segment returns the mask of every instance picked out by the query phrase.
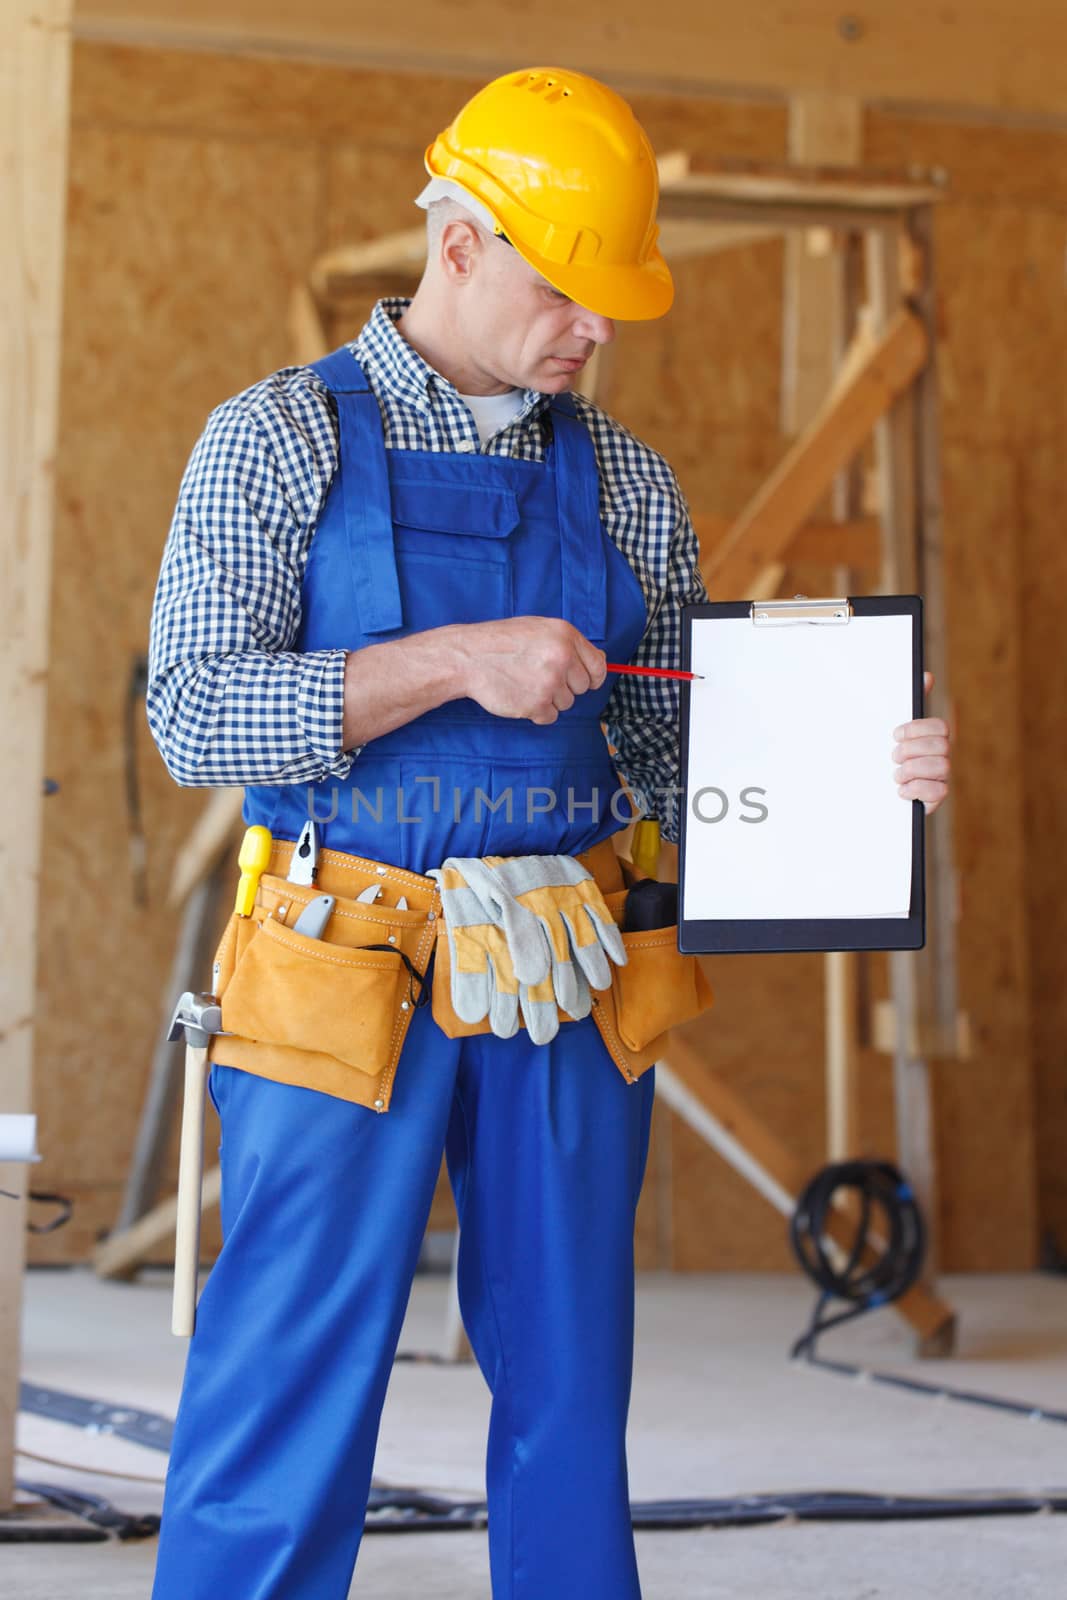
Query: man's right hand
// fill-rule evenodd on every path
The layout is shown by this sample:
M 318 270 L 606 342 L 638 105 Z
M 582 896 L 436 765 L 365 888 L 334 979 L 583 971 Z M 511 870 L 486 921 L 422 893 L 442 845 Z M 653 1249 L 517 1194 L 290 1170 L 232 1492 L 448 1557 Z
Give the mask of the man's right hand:
M 445 625 L 397 639 L 368 645 L 347 654 L 344 675 L 343 750 L 350 751 L 411 721 L 429 709 L 459 698 L 472 698 L 491 714 L 549 725 L 571 706 L 578 695 L 601 686 L 606 676 L 606 656 L 569 623 L 560 619 L 524 616 L 493 622 Z
M 573 705 L 577 696 L 602 686 L 606 673 L 606 655 L 565 619 L 522 616 L 491 622 L 455 625 L 455 642 L 460 656 L 462 692 L 492 714 L 510 718 L 525 718 L 537 724 L 549 725 Z

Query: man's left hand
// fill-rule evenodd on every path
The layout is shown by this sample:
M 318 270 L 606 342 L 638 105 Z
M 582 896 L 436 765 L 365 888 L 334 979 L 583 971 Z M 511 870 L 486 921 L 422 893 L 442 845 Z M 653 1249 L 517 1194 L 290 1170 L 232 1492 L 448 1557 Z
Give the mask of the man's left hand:
M 893 749 L 894 775 L 900 796 L 907 800 L 922 799 L 927 816 L 935 811 L 944 801 L 948 793 L 950 736 L 948 726 L 943 719 L 930 717 L 914 720 L 894 730 L 893 737 L 896 742 Z M 934 684 L 933 674 L 924 672 L 924 690 L 928 695 Z

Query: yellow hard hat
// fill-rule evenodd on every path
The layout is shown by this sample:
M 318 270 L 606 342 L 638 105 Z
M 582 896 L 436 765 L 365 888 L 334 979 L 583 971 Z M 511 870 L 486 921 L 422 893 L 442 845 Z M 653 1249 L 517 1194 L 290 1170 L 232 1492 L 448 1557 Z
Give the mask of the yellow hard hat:
M 650 141 L 625 100 L 598 80 L 566 69 L 532 68 L 498 77 L 472 97 L 426 152 L 425 163 L 430 175 L 453 182 L 488 208 L 500 231 L 539 274 L 579 305 L 611 319 L 648 320 L 665 314 L 675 294 L 670 271 L 657 246 L 658 169 Z

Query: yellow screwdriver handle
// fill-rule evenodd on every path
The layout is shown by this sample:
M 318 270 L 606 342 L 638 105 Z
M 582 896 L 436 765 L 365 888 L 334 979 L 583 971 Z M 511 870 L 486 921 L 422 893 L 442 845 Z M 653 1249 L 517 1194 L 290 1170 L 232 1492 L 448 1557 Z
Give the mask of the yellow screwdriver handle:
M 246 830 L 239 853 L 239 864 L 241 871 L 235 902 L 236 914 L 246 917 L 250 915 L 254 904 L 260 878 L 270 862 L 273 843 L 271 832 L 265 826 L 253 825 Z
M 645 818 L 636 822 L 631 843 L 631 859 L 634 867 L 647 877 L 656 878 L 658 873 L 661 844 L 661 833 L 659 821 L 653 819 Z

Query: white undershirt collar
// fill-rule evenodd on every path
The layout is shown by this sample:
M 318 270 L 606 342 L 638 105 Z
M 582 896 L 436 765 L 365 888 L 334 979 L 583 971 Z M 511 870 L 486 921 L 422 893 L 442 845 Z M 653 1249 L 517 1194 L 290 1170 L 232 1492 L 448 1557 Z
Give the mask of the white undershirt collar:
M 503 393 L 487 395 L 472 395 L 460 393 L 459 397 L 467 406 L 474 418 L 482 444 L 504 428 L 519 414 L 525 403 L 525 390 L 512 388 Z

